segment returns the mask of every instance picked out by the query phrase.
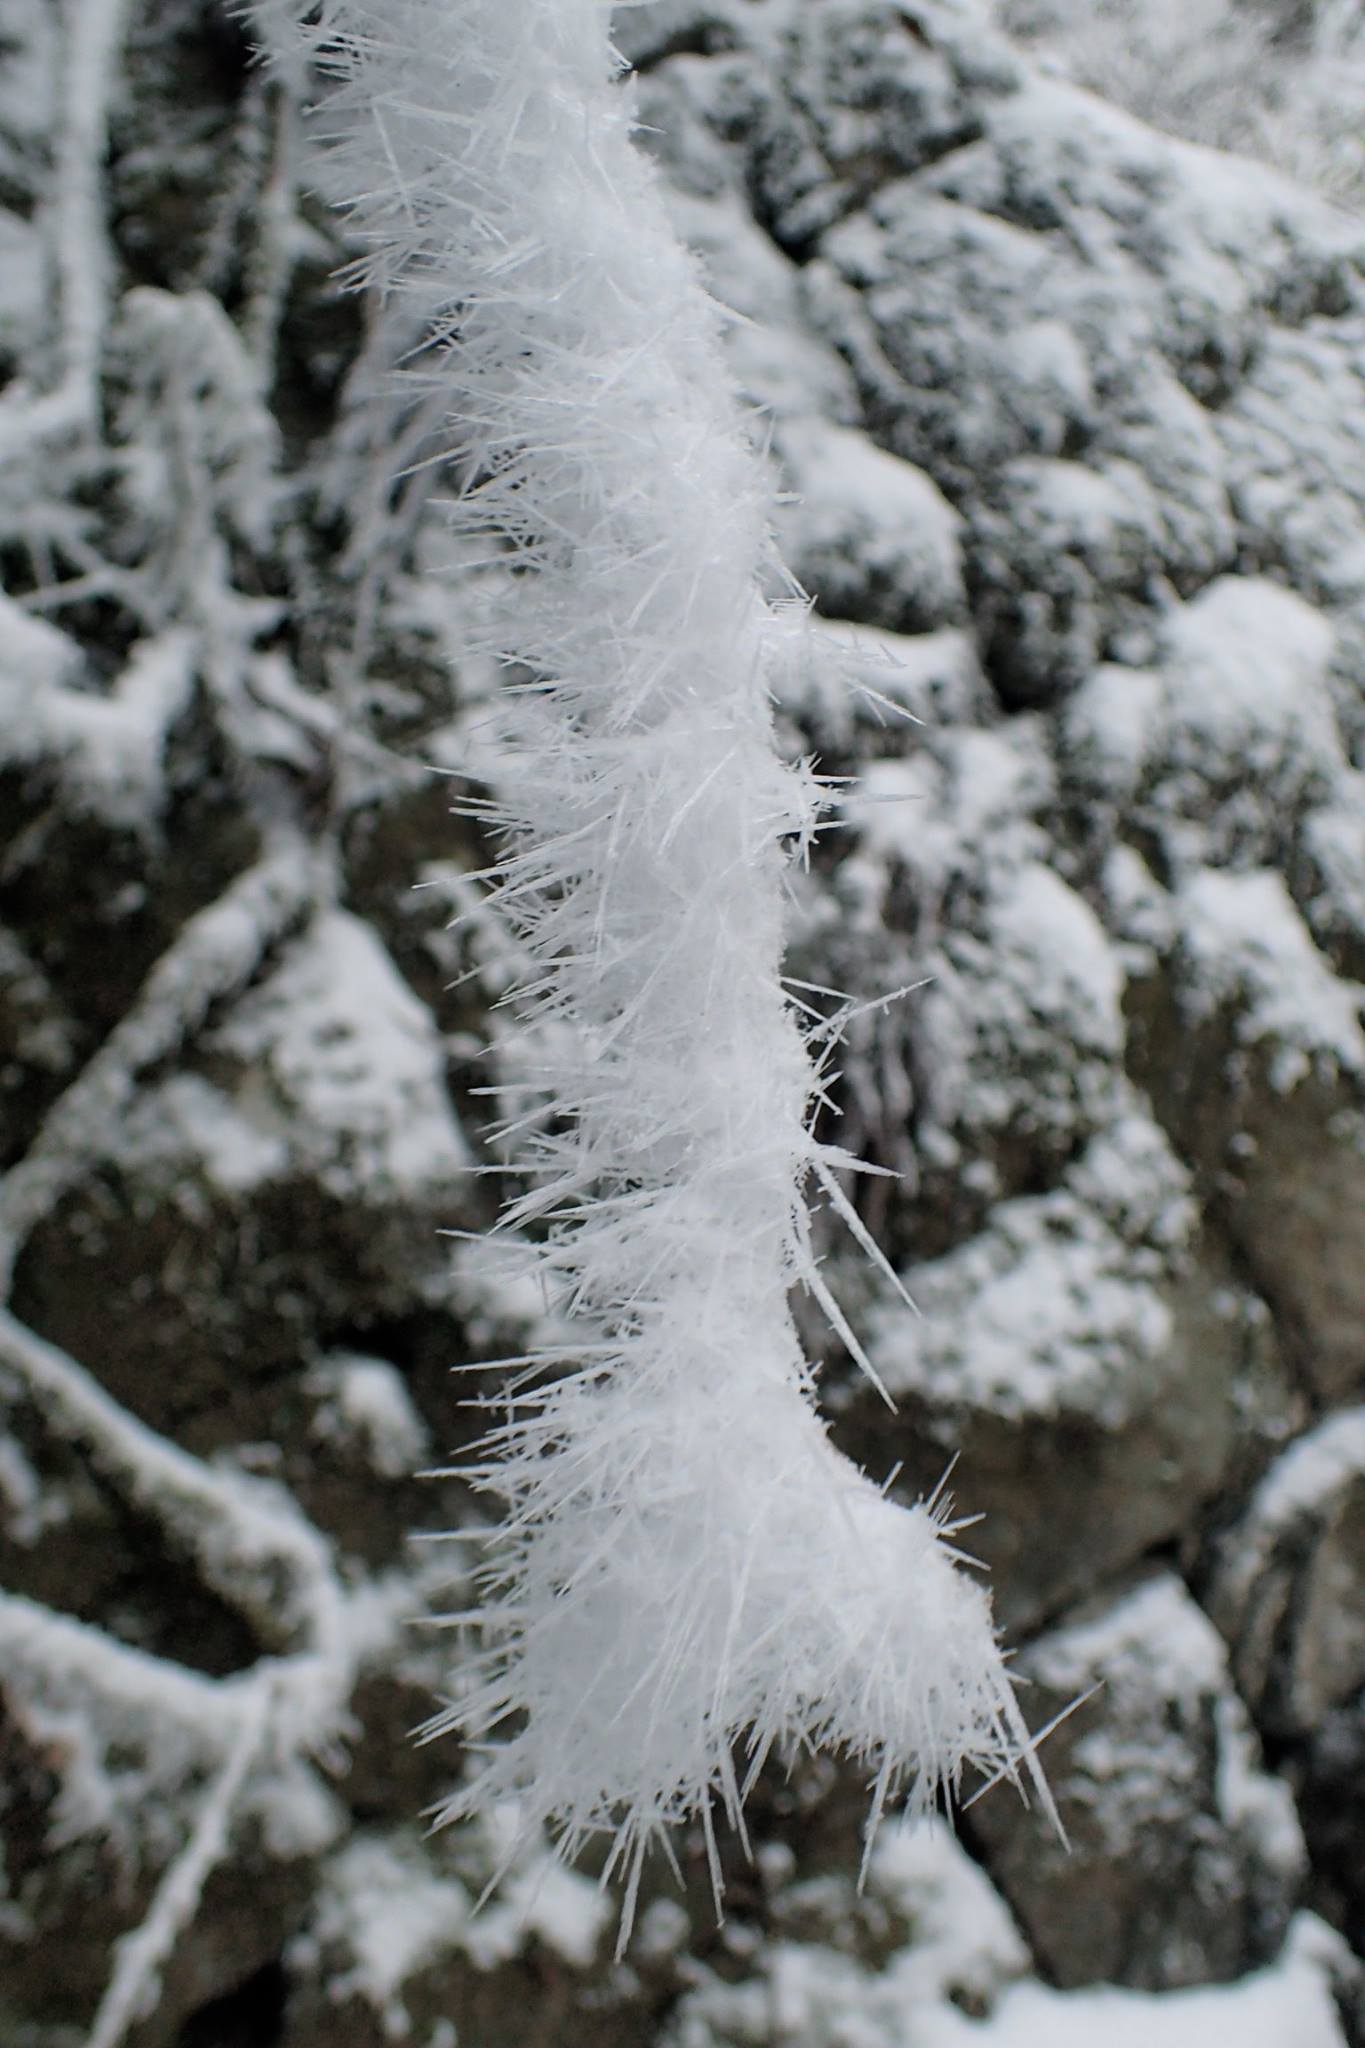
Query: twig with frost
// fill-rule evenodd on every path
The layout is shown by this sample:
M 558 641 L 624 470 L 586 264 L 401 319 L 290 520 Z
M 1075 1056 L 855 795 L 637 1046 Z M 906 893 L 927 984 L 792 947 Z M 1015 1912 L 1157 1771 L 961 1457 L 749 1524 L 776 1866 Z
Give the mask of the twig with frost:
M 132 1725 L 154 1725 L 167 1729 L 199 1755 L 211 1756 L 231 1743 L 237 1724 L 236 1700 L 227 1683 L 118 1641 L 93 1625 L 56 1612 L 21 1595 L 0 1591 L 0 1648 L 7 1692 L 22 1697 L 31 1693 L 48 1701 L 75 1696 L 97 1699 L 108 1711 Z
M 36 1702 L 39 1727 L 77 1702 L 122 1745 L 139 1738 L 155 1745 L 163 1780 L 197 1763 L 212 1775 L 181 1847 L 167 1862 L 146 1915 L 117 1945 L 115 1968 L 94 2020 L 87 2048 L 115 2048 L 154 1999 L 165 1960 L 198 1909 L 205 1881 L 230 1848 L 231 1829 L 250 1774 L 258 1763 L 301 1756 L 333 1735 L 355 1679 L 349 1660 L 336 1674 L 343 1688 L 326 1700 L 315 1683 L 318 1659 L 310 1655 L 266 1661 L 239 1680 L 215 1680 L 119 1643 L 101 1631 L 12 1595 L 0 1594 L 0 1640 L 10 1704 L 24 1724 L 26 1706 Z
M 46 1427 L 83 1452 L 127 1504 L 157 1522 L 175 1549 L 192 1558 L 203 1582 L 250 1620 L 265 1644 L 298 1637 L 331 1666 L 340 1660 L 341 1596 L 329 1544 L 281 1492 L 247 1474 L 213 1468 L 132 1416 L 74 1359 L 0 1308 L 0 1365 L 9 1368 L 28 1391 Z
M 803 1196 L 812 1175 L 835 1196 L 834 1165 L 809 1130 L 818 1074 L 780 982 L 788 850 L 808 848 L 824 808 L 817 777 L 777 758 L 771 708 L 795 629 L 762 592 L 781 586 L 768 535 L 769 499 L 721 359 L 718 314 L 668 226 L 653 171 L 631 142 L 631 95 L 616 79 L 604 0 L 327 0 L 320 14 L 288 0 L 260 0 L 254 15 L 283 63 L 310 55 L 338 81 L 318 122 L 331 148 L 318 173 L 370 255 L 356 276 L 407 301 L 445 345 L 429 381 L 444 391 L 452 441 L 471 479 L 456 519 L 507 557 L 484 641 L 521 678 L 504 696 L 504 752 L 490 821 L 506 846 L 491 897 L 534 963 L 520 1002 L 517 1090 L 538 1088 L 552 1118 L 519 1142 L 531 1187 L 503 1219 L 541 1232 L 527 1260 L 581 1335 L 552 1380 L 513 1379 L 477 1479 L 504 1506 L 500 1544 L 486 1574 L 478 1674 L 439 1722 L 477 1740 L 510 1729 L 444 1814 L 454 1820 L 512 1793 L 529 1829 L 552 1823 L 567 1854 L 602 1832 L 627 1880 L 623 1927 L 628 1930 L 645 1850 L 675 1822 L 700 1817 L 718 1889 L 713 1802 L 740 1828 L 743 1797 L 769 1752 L 825 1744 L 859 1760 L 873 1784 L 871 1825 L 898 1786 L 925 1805 L 967 1767 L 1037 1771 L 981 1592 L 958 1571 L 942 1504 L 898 1505 L 831 1447 L 787 1305 L 794 1284 L 811 1288 L 852 1342 L 814 1259 Z
M 104 1632 L 17 1596 L 0 1592 L 0 1653 L 9 1705 L 23 1723 L 34 1712 L 37 1726 L 67 1727 L 72 1710 L 90 1718 L 113 1746 L 146 1745 L 154 1753 L 159 1808 L 168 1803 L 168 1786 L 206 1769 L 210 1778 L 179 1848 L 166 1863 L 145 1916 L 117 1944 L 115 1966 L 96 2015 L 87 2048 L 117 2048 L 131 2026 L 154 2003 L 166 1959 L 198 1911 L 206 1881 L 231 1848 L 232 1828 L 249 1799 L 253 1777 L 264 1772 L 267 1788 L 328 1747 L 344 1723 L 346 1706 L 365 1656 L 374 1652 L 373 1627 L 346 1615 L 340 1583 L 334 1587 L 337 1628 L 328 1655 L 307 1647 L 289 1656 L 264 1659 L 241 1675 L 218 1680 L 121 1643 Z
M 234 1741 L 204 1799 L 184 1849 L 166 1869 L 144 1921 L 117 1943 L 115 1968 L 95 2016 L 87 2048 L 118 2048 L 133 2023 L 146 2012 L 177 1939 L 196 1914 L 207 1878 L 227 1853 L 232 1822 L 247 1775 L 264 1741 L 268 1723 L 268 1688 L 256 1687 L 247 1697 Z
M 38 396 L 24 379 L 16 379 L 0 398 L 0 462 L 11 461 L 51 439 L 94 430 L 98 424 L 98 369 L 108 316 L 111 264 L 104 212 L 103 171 L 114 82 L 129 10 L 129 0 L 65 0 L 61 10 L 64 50 L 62 99 L 58 114 L 50 242 L 57 286 L 56 384 Z
M 391 1651 L 398 1627 L 430 1591 L 419 1574 L 345 1593 L 337 1581 L 330 1592 L 331 1644 L 322 1655 L 311 1641 L 289 1656 L 263 1658 L 243 1673 L 217 1679 L 120 1642 L 102 1631 L 19 1596 L 0 1592 L 0 1659 L 8 1707 L 40 1737 L 47 1731 L 61 1741 L 78 1724 L 89 1726 L 96 1744 L 122 1756 L 145 1750 L 156 1786 L 152 1809 L 163 1823 L 189 1785 L 208 1777 L 181 1843 L 165 1864 L 145 1916 L 118 1944 L 116 1962 L 86 2048 L 115 2048 L 155 1998 L 166 1959 L 199 1910 L 206 1881 L 231 1848 L 233 1827 L 243 1812 L 289 1809 L 309 1778 L 309 1759 L 325 1754 L 345 1723 L 346 1707 L 362 1668 Z M 432 1579 L 447 1579 L 444 1566 L 432 1569 Z M 105 1813 L 100 1832 L 110 1832 L 111 1814 Z
M 179 1742 L 218 1765 L 183 1844 L 164 1870 L 146 1917 L 118 1945 L 115 1969 L 95 2019 L 88 2048 L 115 2048 L 155 1994 L 164 1961 L 197 1910 L 205 1880 L 230 1847 L 231 1829 L 248 1776 L 259 1759 L 301 1757 L 324 1750 L 344 1724 L 364 1638 L 353 1628 L 330 1544 L 283 1496 L 247 1475 L 214 1469 L 129 1415 L 76 1361 L 0 1308 L 0 1364 L 18 1376 L 50 1428 L 80 1449 L 126 1501 L 159 1524 L 172 1545 L 191 1556 L 204 1583 L 242 1613 L 268 1645 L 284 1630 L 297 1639 L 291 1654 L 262 1658 L 242 1679 L 216 1681 L 119 1644 L 103 1633 L 14 1596 L 0 1595 L 0 1647 L 11 1697 L 45 1703 L 48 1710 L 74 1691 L 117 1727 L 125 1719 L 179 1732 Z
M 0 1183 L 0 1299 L 6 1298 L 15 1260 L 29 1234 L 88 1168 L 108 1130 L 129 1102 L 139 1078 L 150 1066 L 176 1052 L 201 1026 L 214 1005 L 249 982 L 265 953 L 305 912 L 322 886 L 318 858 L 298 834 L 279 832 L 256 864 L 236 878 L 217 900 L 191 918 L 153 968 L 129 1012 L 51 1108 L 25 1154 Z

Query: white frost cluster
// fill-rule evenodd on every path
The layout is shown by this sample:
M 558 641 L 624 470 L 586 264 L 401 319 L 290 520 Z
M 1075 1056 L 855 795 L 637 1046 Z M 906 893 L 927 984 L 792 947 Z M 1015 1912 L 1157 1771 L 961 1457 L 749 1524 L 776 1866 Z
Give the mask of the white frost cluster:
M 484 814 L 505 849 L 490 891 L 525 960 L 512 1100 L 543 1099 L 516 1141 L 530 1189 L 503 1221 L 526 1236 L 549 1301 L 576 1325 L 576 1344 L 514 1376 L 478 1478 L 503 1505 L 500 1538 L 485 1580 L 481 1662 L 443 1722 L 474 1740 L 504 1734 L 446 1811 L 454 1819 L 512 1794 L 529 1828 L 552 1824 L 567 1854 L 605 1830 L 627 1881 L 627 1927 L 644 1852 L 674 1821 L 700 1816 L 717 1878 L 712 1802 L 738 1826 L 745 1787 L 770 1751 L 829 1744 L 863 1762 L 874 1785 L 873 1818 L 897 1788 L 926 1804 L 969 1763 L 991 1775 L 1035 1767 L 981 1591 L 956 1568 L 942 1503 L 900 1507 L 831 1447 L 787 1305 L 794 1284 L 811 1288 L 852 1345 L 811 1252 L 803 1190 L 812 1176 L 853 1220 L 809 1123 L 819 1075 L 781 976 L 786 862 L 816 832 L 825 796 L 813 772 L 778 760 L 771 697 L 796 635 L 769 540 L 770 504 L 721 359 L 720 316 L 668 224 L 653 171 L 631 143 L 632 97 L 616 77 L 603 0 L 328 0 L 302 26 L 291 0 L 266 0 L 257 18 L 284 63 L 311 57 L 339 79 L 318 122 L 333 144 L 322 178 L 370 252 L 363 274 L 426 322 L 466 489 L 455 516 L 496 563 L 488 646 L 508 668 L 496 792 Z

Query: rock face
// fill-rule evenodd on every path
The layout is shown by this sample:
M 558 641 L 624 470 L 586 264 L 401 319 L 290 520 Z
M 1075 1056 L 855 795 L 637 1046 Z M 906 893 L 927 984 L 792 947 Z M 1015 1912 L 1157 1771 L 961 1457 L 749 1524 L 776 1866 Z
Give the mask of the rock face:
M 17 2048 L 75 2048 L 173 1878 L 201 1856 L 204 1894 L 159 1961 L 134 2048 L 337 2048 L 995 2042 L 1125 2015 L 1151 2039 L 1200 1984 L 1227 1984 L 1207 2028 L 1238 2039 L 1275 2013 L 1302 2048 L 1347 2040 L 1365 1929 L 1365 1259 L 1365 227 L 1266 169 L 1165 137 L 1029 63 L 964 0 L 667 0 L 620 20 L 677 222 L 736 315 L 731 361 L 771 450 L 786 557 L 815 600 L 805 672 L 780 712 L 790 743 L 857 785 L 799 891 L 792 974 L 854 1003 L 834 1097 L 839 1143 L 895 1173 L 855 1192 L 922 1313 L 914 1319 L 828 1224 L 831 1279 L 898 1405 L 889 1415 L 812 1315 L 831 1427 L 877 1478 L 927 1492 L 949 1464 L 1041 1724 L 1099 1685 L 1044 1749 L 1072 1855 L 1001 1786 L 968 1811 L 963 1848 L 897 1820 L 855 1890 L 864 1789 L 822 1762 L 756 1788 L 753 1862 L 728 1847 L 729 1917 L 715 1926 L 700 1838 L 649 1880 L 638 1933 L 619 1964 L 593 1875 L 512 1857 L 497 1829 L 425 1839 L 422 1816 L 462 1767 L 449 1748 L 410 1746 L 457 1654 L 411 1616 L 465 1605 L 464 1555 L 407 1539 L 466 1517 L 459 1478 L 415 1479 L 483 1430 L 484 1363 L 535 1342 L 538 1310 L 442 1230 L 477 1231 L 494 1210 L 482 1102 L 508 968 L 478 914 L 479 840 L 434 770 L 469 769 L 492 678 L 468 655 L 465 600 L 438 503 L 451 481 L 421 399 L 381 384 L 379 327 L 329 280 L 348 252 L 302 175 L 300 106 L 252 65 L 234 12 L 212 0 L 154 0 L 131 11 L 92 128 L 73 129 L 70 55 L 44 0 L 3 0 L 0 22 L 0 1169 L 0 2034 Z M 53 134 L 91 171 L 60 188 Z
M 1049 1976 L 1060 1985 L 1085 1985 L 1101 1979 L 1155 1989 L 1225 1978 L 1278 1951 L 1305 1873 L 1305 1850 L 1289 1787 L 1260 1770 L 1246 1712 L 1231 1684 L 1221 1638 L 1178 1581 L 1160 1574 L 1086 1609 L 1027 1651 L 1021 1665 L 1040 1721 L 1083 1700 L 1049 1742 L 1049 1775 L 1069 1842 L 1064 1847 L 1042 1817 L 1003 1801 L 983 1801 L 970 1816 L 987 1858 Z

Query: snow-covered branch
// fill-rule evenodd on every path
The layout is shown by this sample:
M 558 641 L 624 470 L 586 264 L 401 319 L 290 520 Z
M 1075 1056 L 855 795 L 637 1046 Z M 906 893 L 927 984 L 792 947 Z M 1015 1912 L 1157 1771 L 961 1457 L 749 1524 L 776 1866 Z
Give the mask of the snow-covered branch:
M 100 1835 L 118 1851 L 146 1822 L 139 1809 L 149 1802 L 162 1836 L 184 1809 L 183 1835 L 165 1862 L 147 1911 L 117 1945 L 115 1966 L 93 2022 L 87 2048 L 115 2048 L 156 1995 L 164 1963 L 198 1909 L 205 1881 L 231 1849 L 233 1828 L 250 1799 L 253 1776 L 264 1774 L 260 1798 L 280 1808 L 280 1788 L 287 1785 L 304 1829 L 294 1849 L 316 1846 L 308 1837 L 327 1827 L 326 1795 L 308 1763 L 338 1735 L 372 1629 L 346 1624 L 338 1581 L 322 1596 L 320 1578 L 313 1599 L 328 1638 L 321 1654 L 311 1644 L 289 1656 L 263 1659 L 240 1676 L 218 1680 L 120 1643 L 102 1631 L 14 1595 L 0 1592 L 0 1638 L 8 1708 L 34 1737 L 59 1734 L 69 1780 L 57 1802 L 68 1833 Z M 289 1853 L 290 1826 L 277 1827 L 281 1853 Z
M 298 1637 L 324 1659 L 337 1660 L 339 1633 L 339 1591 L 328 1546 L 283 1496 L 248 1475 L 217 1470 L 165 1439 L 130 1415 L 74 1360 L 0 1309 L 0 1364 L 13 1370 L 30 1394 L 47 1427 L 84 1451 L 92 1464 L 131 1506 L 160 1524 L 173 1548 L 192 1557 L 204 1582 L 249 1619 L 267 1645 Z
M 179 1936 L 197 1910 L 207 1877 L 228 1852 L 231 1828 L 244 1783 L 264 1741 L 267 1727 L 268 1694 L 258 1687 L 248 1695 L 233 1742 L 202 1803 L 185 1847 L 167 1868 L 145 1919 L 119 1943 L 114 1972 L 97 2012 L 87 2048 L 118 2048 L 134 2021 L 141 2015 Z
M 25 1155 L 0 1184 L 0 1297 L 6 1293 L 16 1258 L 30 1232 L 88 1168 L 113 1121 L 128 1102 L 139 1077 L 154 1063 L 171 1055 L 192 1037 L 215 1003 L 245 986 L 266 952 L 316 898 L 322 881 L 317 855 L 294 833 L 280 832 L 257 864 L 233 881 L 221 898 L 190 919 L 154 968 L 131 1010 L 50 1110 Z

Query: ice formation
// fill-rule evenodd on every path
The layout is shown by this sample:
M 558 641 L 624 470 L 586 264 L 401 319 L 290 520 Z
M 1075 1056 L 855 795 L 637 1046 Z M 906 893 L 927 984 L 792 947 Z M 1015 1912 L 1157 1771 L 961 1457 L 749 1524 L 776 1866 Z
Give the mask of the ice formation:
M 571 1327 L 566 1350 L 515 1373 L 476 1476 L 502 1512 L 478 1614 L 482 1660 L 442 1722 L 476 1741 L 503 1732 L 445 1812 L 452 1819 L 514 1794 L 529 1829 L 550 1823 L 567 1852 L 606 1831 L 630 1911 L 645 1849 L 673 1822 L 699 1815 L 719 1885 L 711 1811 L 718 1802 L 738 1826 L 746 1787 L 770 1751 L 829 1744 L 867 1766 L 874 1819 L 895 1789 L 927 1804 L 965 1768 L 1037 1775 L 982 1591 L 959 1568 L 943 1503 L 900 1506 L 830 1445 L 788 1307 L 794 1285 L 813 1291 L 855 1354 L 859 1346 L 820 1278 L 804 1206 L 812 1183 L 858 1228 L 835 1173 L 850 1163 L 811 1136 L 820 1064 L 782 980 L 785 869 L 816 834 L 828 797 L 813 769 L 778 758 L 770 704 L 802 619 L 771 548 L 769 496 L 720 356 L 721 317 L 668 223 L 654 172 L 637 150 L 602 0 L 334 1 L 305 17 L 286 3 L 257 12 L 279 62 L 318 61 L 339 81 L 313 125 L 332 145 L 318 175 L 368 251 L 356 269 L 437 338 L 420 372 L 439 383 L 465 488 L 455 518 L 494 558 L 484 644 L 507 669 L 493 792 L 480 811 L 503 851 L 488 886 L 525 962 L 508 1099 L 545 1105 L 523 1119 L 514 1154 L 529 1189 L 503 1216 Z

